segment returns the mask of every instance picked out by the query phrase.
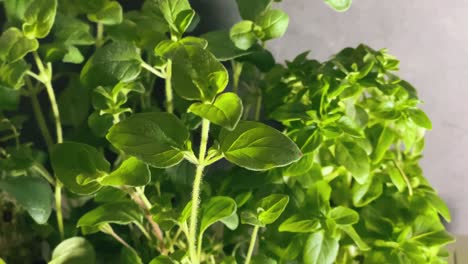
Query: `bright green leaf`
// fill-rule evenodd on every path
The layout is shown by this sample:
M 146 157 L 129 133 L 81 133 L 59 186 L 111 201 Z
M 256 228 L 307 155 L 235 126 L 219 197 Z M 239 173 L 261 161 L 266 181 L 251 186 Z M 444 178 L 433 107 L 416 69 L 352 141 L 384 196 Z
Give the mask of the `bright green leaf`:
M 126 225 L 132 223 L 141 223 L 143 219 L 143 215 L 140 209 L 136 203 L 132 201 L 125 201 L 119 202 L 109 203 L 102 205 L 94 209 L 89 211 L 85 214 L 78 220 L 77 227 L 89 227 L 100 226 L 104 224 L 111 224 Z
M 98 180 L 101 185 L 120 186 L 143 186 L 149 183 L 151 178 L 151 174 L 149 169 L 147 165 L 141 161 L 134 157 L 130 157 L 121 164 L 119 168 L 108 175 Z
M 45 224 L 51 214 L 53 201 L 53 194 L 50 185 L 46 181 L 41 178 L 26 176 L 18 176 L 16 177 L 7 177 L 0 180 L 0 189 L 10 194 L 21 206 L 25 208 L 32 218 L 39 224 Z
M 356 181 L 362 184 L 366 182 L 369 178 L 370 170 L 369 158 L 366 152 L 358 145 L 354 143 L 350 142 L 337 142 L 335 152 L 336 160 L 340 165 L 344 166 L 347 170 L 351 172 L 352 176 L 356 179 Z
M 85 239 L 81 237 L 73 237 L 67 239 L 63 241 L 53 250 L 52 255 L 52 260 L 47 264 L 84 264 L 82 263 L 91 264 L 96 264 L 96 256 L 93 246 Z
M 358 222 L 359 220 L 359 216 L 357 212 L 349 208 L 343 206 L 333 207 L 332 209 L 329 213 L 329 217 L 334 220 L 336 224 L 345 226 L 346 225 L 352 225 Z
M 184 155 L 182 151 L 185 141 L 189 138 L 189 133 L 181 121 L 175 116 L 168 113 L 153 112 L 149 113 L 144 113 L 136 114 L 118 123 L 112 127 L 106 137 L 114 146 L 128 154 L 136 157 L 152 166 L 161 168 L 174 166 L 182 160 Z
M 233 131 L 229 131 L 224 128 L 221 132 L 219 138 L 221 150 L 228 161 L 240 166 L 252 170 L 267 170 L 276 167 L 285 166 L 298 160 L 301 156 L 301 152 L 291 139 L 286 136 L 275 129 L 261 123 L 248 121 L 241 121 Z
M 257 43 L 257 37 L 254 31 L 255 25 L 252 21 L 246 20 L 245 20 L 236 24 L 230 29 L 230 33 L 229 34 L 231 39 L 235 46 L 241 50 L 246 50 L 253 46 L 253 45 Z
M 293 215 L 287 219 L 279 226 L 278 230 L 281 232 L 305 233 L 309 233 L 317 231 L 321 226 L 320 221 L 316 219 L 310 219 L 302 217 L 299 215 Z
M 123 17 L 123 11 L 121 5 L 116 1 L 109 1 L 111 2 L 106 2 L 104 6 L 98 12 L 94 13 L 88 14 L 88 19 L 92 21 L 97 23 L 101 23 L 105 25 L 113 25 L 122 23 Z
M 24 21 L 22 29 L 26 36 L 31 39 L 36 38 L 42 38 L 46 37 L 49 33 L 53 25 L 54 24 L 57 6 L 57 0 L 36 0 L 31 2 L 31 3 L 25 11 L 24 14 Z
M 370 250 L 370 248 L 362 239 L 353 227 L 348 225 L 349 226 L 340 226 L 340 229 L 342 229 L 356 244 L 360 250 L 365 251 Z
M 143 264 L 143 262 L 137 252 L 131 248 L 123 247 L 120 256 L 120 264 Z
M 378 163 L 382 160 L 385 155 L 389 150 L 389 149 L 392 145 L 396 136 L 396 134 L 390 127 L 386 126 L 382 131 L 380 135 L 377 143 L 375 148 L 374 149 L 373 155 L 374 163 Z
M 432 128 L 432 124 L 428 116 L 422 110 L 418 109 L 412 109 L 408 111 L 408 114 L 412 121 L 417 125 L 426 129 L 431 130 Z
M 339 244 L 339 240 L 331 237 L 323 231 L 319 231 L 312 234 L 308 238 L 304 248 L 303 258 L 304 264 L 330 264 L 334 263 L 336 259 L 338 254 Z
M 259 221 L 266 225 L 270 224 L 274 222 L 278 219 L 285 209 L 289 201 L 289 196 L 280 194 L 272 194 L 260 200 L 257 205 L 258 217 Z
M 352 3 L 352 0 L 325 0 L 325 4 L 326 3 L 331 7 L 337 11 L 342 12 L 348 10 Z
M 110 165 L 101 153 L 96 150 L 95 148 L 85 144 L 72 142 L 66 142 L 54 146 L 51 155 L 51 161 L 56 177 L 71 191 L 80 194 L 90 194 L 95 192 L 100 189 L 100 185 L 95 181 L 104 175 L 109 171 Z
M 255 22 L 259 27 L 261 27 L 264 34 L 261 40 L 268 40 L 282 37 L 285 33 L 288 27 L 289 23 L 289 16 L 284 12 L 280 10 L 275 9 L 273 10 L 269 10 L 267 11 L 256 19 Z
M 221 220 L 232 215 L 236 212 L 237 207 L 235 202 L 232 198 L 220 196 L 210 198 L 207 202 L 202 204 L 201 209 L 201 215 L 200 234 L 203 234 L 208 227 Z
M 3 32 L 0 38 L 0 60 L 8 63 L 12 63 L 17 61 L 23 58 L 27 54 L 38 49 L 39 45 L 38 41 L 35 39 L 30 39 L 24 36 L 22 32 L 16 28 L 12 27 Z
M 229 130 L 233 130 L 237 125 L 242 115 L 243 107 L 241 99 L 234 93 L 224 93 L 217 97 L 213 104 L 203 103 L 194 103 L 189 107 L 188 112 L 192 112 L 196 115 L 206 119 L 213 123 L 221 126 Z

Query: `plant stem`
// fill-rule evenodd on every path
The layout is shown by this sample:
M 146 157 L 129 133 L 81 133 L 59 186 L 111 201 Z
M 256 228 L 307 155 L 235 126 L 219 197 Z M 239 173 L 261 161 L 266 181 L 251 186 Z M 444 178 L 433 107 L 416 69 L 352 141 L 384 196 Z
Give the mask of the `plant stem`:
M 64 238 L 64 229 L 62 211 L 62 186 L 61 182 L 57 180 L 56 182 L 55 189 L 55 196 L 56 214 L 57 222 L 61 240 L 65 239 Z
M 159 77 L 164 79 L 165 77 L 163 73 L 157 70 L 150 65 L 143 61 L 141 62 L 141 66 L 145 69 L 149 71 L 155 75 Z
M 262 102 L 262 96 L 261 91 L 260 91 L 257 97 L 256 105 L 255 116 L 255 121 L 259 121 L 260 119 L 261 110 Z
M 411 196 L 413 195 L 413 191 L 410 180 L 409 179 L 403 170 L 399 165 L 396 160 L 393 160 L 393 162 L 395 166 L 398 170 L 400 174 L 403 178 L 406 183 L 408 188 L 409 196 Z
M 112 230 L 113 231 L 108 234 L 110 235 L 120 243 L 127 248 L 133 251 L 134 249 L 123 239 L 116 233 Z
M 32 168 L 34 169 L 42 176 L 52 185 L 55 186 L 55 184 L 56 184 L 54 179 L 44 167 L 39 163 L 34 163 L 33 167 Z
M 245 260 L 245 264 L 249 264 L 250 263 L 254 248 L 255 248 L 256 241 L 259 228 L 259 226 L 255 226 L 252 232 L 251 237 L 250 244 L 249 246 L 247 255 Z
M 50 153 L 51 148 L 53 144 L 53 141 L 48 128 L 45 121 L 44 115 L 42 111 L 35 91 L 30 79 L 25 77 L 27 86 L 28 87 L 34 113 L 36 120 L 47 147 Z
M 104 26 L 103 24 L 98 22 L 97 25 L 96 39 L 95 44 L 97 48 L 101 47 L 103 43 Z
M 234 60 L 231 61 L 231 62 L 233 74 L 233 92 L 237 94 L 238 92 L 240 75 L 241 75 L 243 67 L 243 63 L 241 62 L 237 62 Z
M 200 204 L 200 194 L 203 172 L 205 165 L 205 158 L 208 140 L 210 123 L 207 119 L 203 119 L 202 124 L 201 138 L 200 149 L 197 168 L 193 185 L 192 196 L 192 204 L 190 221 L 189 230 L 189 248 L 190 256 L 192 264 L 199 264 L 200 262 L 197 252 L 196 242 L 197 224 L 198 216 L 198 212 Z
M 172 75 L 172 61 L 170 60 L 167 61 L 166 70 L 165 88 L 166 96 L 166 102 L 167 112 L 172 113 L 173 113 L 173 94 L 171 81 Z

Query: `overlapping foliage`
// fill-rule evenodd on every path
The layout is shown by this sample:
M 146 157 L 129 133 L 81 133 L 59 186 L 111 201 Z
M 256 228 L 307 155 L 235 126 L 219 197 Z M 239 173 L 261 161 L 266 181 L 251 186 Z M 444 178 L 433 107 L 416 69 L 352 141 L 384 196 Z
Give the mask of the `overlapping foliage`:
M 81 263 L 308 263 L 446 263 L 445 245 L 453 241 L 440 219 L 451 220 L 447 207 L 425 179 L 418 164 L 424 145 L 424 131 L 431 128 L 430 120 L 418 106 L 419 102 L 414 87 L 395 76 L 399 62 L 384 50 L 376 51 L 364 45 L 345 49 L 324 63 L 308 59 L 306 52 L 285 65 L 277 64 L 264 43 L 285 34 L 289 21 L 288 14 L 275 8 L 272 0 L 237 0 L 242 21 L 225 30 L 209 32 L 197 37 L 190 34 L 200 19 L 187 0 L 146 0 L 138 10 L 125 10 L 119 2 L 107 0 L 4 0 L 3 5 L 7 19 L 0 41 L 0 184 L 3 206 L 14 206 L 15 215 L 3 218 L 2 226 L 22 225 L 20 236 L 2 228 L 2 237 L 15 246 L 17 238 L 32 244 L 26 237 L 31 234 L 53 249 L 49 252 L 36 245 L 24 245 L 31 254 L 17 254 L 17 250 L 2 250 L 1 257 L 12 263 L 42 259 L 54 264 Z M 338 12 L 348 9 L 352 1 L 327 1 Z M 225 62 L 231 62 L 230 72 Z

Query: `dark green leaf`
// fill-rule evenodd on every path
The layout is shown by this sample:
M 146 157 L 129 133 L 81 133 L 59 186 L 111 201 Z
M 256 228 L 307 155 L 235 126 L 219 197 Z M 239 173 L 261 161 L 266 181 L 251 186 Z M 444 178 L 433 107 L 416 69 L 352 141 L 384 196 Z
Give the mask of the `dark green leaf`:
M 253 1 L 249 0 L 236 0 L 238 6 L 239 12 L 242 18 L 245 19 L 253 20 L 264 12 L 270 7 L 273 0 L 257 0 Z
M 261 40 L 268 40 L 281 37 L 285 34 L 289 24 L 289 16 L 284 12 L 280 10 L 275 9 L 273 10 L 269 10 L 257 18 L 255 21 L 258 26 L 261 27 L 264 34 Z
M 141 70 L 141 59 L 136 47 L 128 43 L 122 42 L 114 42 L 98 49 L 88 61 L 83 68 L 81 74 L 81 79 L 87 87 L 94 88 L 100 86 L 113 86 L 120 82 L 129 82 L 137 78 Z
M 149 183 L 151 179 L 151 174 L 149 169 L 147 165 L 141 161 L 133 157 L 130 157 L 121 164 L 119 168 L 108 175 L 98 180 L 101 185 L 122 186 L 126 185 L 129 186 L 143 186 Z
M 94 209 L 89 211 L 85 214 L 78 220 L 77 227 L 91 227 L 98 226 L 111 223 L 121 225 L 126 225 L 132 223 L 141 223 L 143 219 L 143 215 L 138 205 L 132 201 L 118 202 L 105 204 L 98 207 Z
M 0 110 L 14 110 L 18 107 L 20 98 L 20 91 L 18 90 L 14 90 L 6 87 L 2 85 L 0 85 Z
M 310 235 L 308 239 L 304 248 L 303 258 L 304 264 L 330 264 L 334 263 L 336 259 L 338 254 L 339 244 L 339 240 L 331 237 L 323 231 L 319 231 Z
M 221 150 L 228 161 L 251 170 L 265 170 L 277 167 L 285 166 L 298 160 L 301 156 L 301 152 L 291 139 L 278 131 L 264 124 L 250 121 L 240 121 L 235 130 L 231 131 L 224 129 L 221 132 L 219 138 Z
M 358 145 L 354 143 L 350 142 L 337 142 L 335 151 L 336 161 L 341 165 L 345 167 L 360 184 L 364 184 L 368 180 L 369 176 L 370 170 L 369 158 L 366 152 Z
M 91 264 L 95 264 L 96 262 L 95 252 L 93 246 L 85 239 L 81 237 L 73 237 L 63 241 L 53 250 L 52 255 L 52 260 L 47 264 L 84 264 L 82 263 Z
M 200 234 L 203 234 L 206 229 L 210 226 L 219 221 L 234 214 L 235 214 L 237 207 L 235 202 L 232 198 L 220 196 L 210 198 L 207 202 L 202 204 L 201 209 L 201 215 Z
M 188 112 L 192 112 L 196 115 L 206 119 L 213 123 L 221 126 L 229 130 L 233 130 L 237 125 L 242 115 L 243 107 L 241 99 L 234 93 L 224 93 L 218 96 L 213 104 L 207 103 L 194 103 L 189 107 Z
M 97 179 L 105 175 L 109 170 L 110 165 L 100 152 L 98 152 L 95 148 L 85 144 L 70 142 L 67 142 L 53 146 L 51 156 L 51 161 L 56 177 L 71 191 L 80 194 L 90 194 L 96 192 L 100 187 L 99 183 L 96 182 Z
M 159 256 L 155 258 L 148 264 L 174 264 L 174 260 L 173 262 L 169 257 L 165 256 Z
M 200 36 L 208 41 L 208 45 L 207 49 L 214 54 L 217 59 L 221 61 L 225 61 L 233 59 L 244 56 L 251 53 L 253 51 L 244 50 L 237 48 L 231 40 L 229 31 L 225 30 L 215 31 L 209 32 Z
M 143 264 L 143 262 L 137 252 L 131 248 L 123 247 L 120 256 L 120 264 Z
M 113 126 L 107 135 L 107 139 L 116 147 L 128 154 L 136 157 L 152 166 L 161 168 L 174 166 L 182 160 L 184 155 L 182 151 L 185 141 L 189 138 L 189 133 L 181 121 L 175 116 L 169 113 L 153 112 L 151 113 L 144 113 L 136 114 L 127 119 L 120 122 Z
M 0 189 L 10 194 L 21 206 L 25 208 L 32 218 L 39 224 L 45 224 L 51 214 L 53 201 L 53 194 L 50 185 L 46 181 L 41 178 L 26 176 L 18 176 L 16 177 L 8 177 L 0 180 Z
M 68 86 L 63 91 L 60 95 L 58 99 L 58 104 L 60 113 L 60 117 L 63 125 L 69 125 L 74 127 L 78 127 L 87 119 L 90 106 L 90 102 L 89 98 L 88 89 L 82 86 L 78 78 L 75 77 L 70 79 Z

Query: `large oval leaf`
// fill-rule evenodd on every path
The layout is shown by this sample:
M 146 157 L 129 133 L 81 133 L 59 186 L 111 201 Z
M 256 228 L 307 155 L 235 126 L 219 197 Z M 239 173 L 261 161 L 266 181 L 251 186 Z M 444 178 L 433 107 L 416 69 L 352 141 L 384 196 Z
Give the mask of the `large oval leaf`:
M 137 78 L 141 70 L 141 59 L 137 49 L 134 45 L 124 42 L 114 42 L 96 50 L 96 51 L 86 63 L 81 73 L 81 80 L 87 87 L 94 88 L 100 86 L 113 86 L 120 82 L 129 82 Z
M 272 9 L 274 10 L 269 10 L 260 16 L 256 20 L 256 24 L 261 27 L 264 34 L 262 37 L 263 40 L 268 40 L 282 37 L 285 33 L 288 27 L 289 23 L 289 18 L 288 14 L 282 11 L 277 9 Z
M 243 108 L 242 102 L 240 98 L 234 93 L 224 93 L 218 96 L 213 104 L 209 103 L 195 103 L 190 106 L 188 111 L 193 113 L 203 118 L 207 119 L 213 123 L 221 126 L 229 130 L 233 130 L 237 125 L 241 117 Z
M 85 239 L 81 237 L 72 237 L 61 242 L 53 251 L 51 261 L 47 264 L 84 264 L 82 263 L 91 264 L 95 264 L 96 262 L 95 251 L 91 244 Z
M 143 186 L 149 183 L 151 177 L 151 173 L 148 167 L 148 165 L 134 157 L 130 157 L 121 164 L 119 168 L 108 175 L 100 179 L 99 182 L 101 185 L 122 186 L 126 185 L 129 186 Z
M 110 165 L 101 153 L 96 150 L 95 148 L 85 144 L 72 142 L 64 142 L 53 147 L 51 154 L 51 161 L 56 177 L 71 191 L 80 194 L 90 194 L 100 189 L 100 185 L 96 180 L 109 172 Z
M 189 135 L 188 131 L 180 120 L 172 114 L 159 112 L 154 112 L 150 113 L 144 113 L 136 114 L 127 119 L 120 122 L 113 126 L 107 135 L 107 138 L 114 146 L 128 154 L 136 157 L 152 166 L 161 168 L 173 166 L 182 161 L 183 157 L 182 149 L 186 140 L 188 139 Z
M 54 23 L 56 14 L 57 6 L 57 0 L 34 0 L 36 1 L 31 1 L 24 13 L 24 22 L 22 27 L 25 34 L 29 39 L 36 38 L 42 38 L 46 37 L 49 33 Z
M 241 121 L 233 131 L 228 131 L 227 129 L 223 129 L 220 134 L 219 139 L 222 151 L 227 160 L 239 166 L 252 170 L 267 170 L 276 167 L 285 166 L 298 160 L 302 155 L 299 149 L 291 139 L 275 129 L 261 123 L 248 121 Z
M 303 258 L 304 264 L 330 264 L 334 263 L 338 254 L 339 244 L 339 240 L 328 235 L 323 231 L 319 231 L 314 233 L 309 236 L 305 245 L 304 250 Z
M 110 223 L 122 225 L 126 225 L 132 223 L 141 223 L 143 219 L 143 215 L 140 209 L 134 202 L 130 201 L 125 201 L 119 202 L 105 204 L 98 207 L 90 211 L 85 214 L 78 220 L 77 227 L 97 227 L 104 224 Z
M 358 183 L 363 184 L 368 180 L 370 173 L 370 167 L 369 158 L 366 152 L 358 145 L 352 142 L 337 142 L 335 151 L 336 161 L 341 165 L 345 167 L 352 175 Z
M 51 214 L 53 201 L 53 194 L 50 186 L 46 181 L 41 178 L 26 176 L 21 176 L 19 177 L 7 177 L 1 180 L 0 181 L 0 189 L 6 192 L 16 199 L 19 204 L 24 207 L 33 219 L 39 224 L 45 224 Z

